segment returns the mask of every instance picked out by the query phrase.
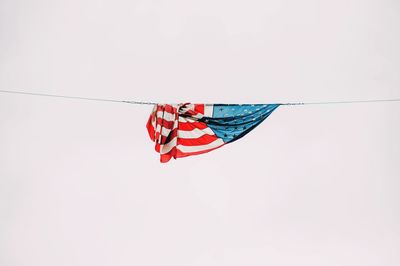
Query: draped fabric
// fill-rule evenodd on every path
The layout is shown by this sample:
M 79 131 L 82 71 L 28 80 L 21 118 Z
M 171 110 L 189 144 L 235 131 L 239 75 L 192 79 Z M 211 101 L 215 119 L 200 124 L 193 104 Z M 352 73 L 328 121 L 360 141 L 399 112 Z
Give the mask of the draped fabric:
M 183 104 L 158 104 L 154 107 L 147 124 L 148 132 L 151 140 L 155 142 L 155 149 L 160 155 L 160 161 L 164 163 L 169 161 L 172 158 L 178 158 L 205 153 L 223 146 L 228 143 L 235 141 L 248 133 L 268 117 L 280 104 L 195 104 L 185 103 Z

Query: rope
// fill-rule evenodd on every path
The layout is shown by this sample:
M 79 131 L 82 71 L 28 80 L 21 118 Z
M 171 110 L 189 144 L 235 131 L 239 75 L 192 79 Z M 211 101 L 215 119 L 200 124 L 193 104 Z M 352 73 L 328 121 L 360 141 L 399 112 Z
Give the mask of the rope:
M 82 100 L 98 101 L 109 102 L 123 103 L 139 105 L 156 105 L 156 102 L 151 102 L 127 100 L 121 100 L 111 99 L 99 98 L 83 97 L 77 96 L 57 95 L 53 94 L 35 93 L 22 91 L 18 91 L 0 90 L 0 93 L 19 94 L 35 96 L 41 96 L 59 98 Z M 302 102 L 284 103 L 280 103 L 280 105 L 315 105 L 338 104 L 362 103 L 383 102 L 395 102 L 400 101 L 400 98 L 394 98 L 390 99 L 381 99 L 359 100 L 332 101 L 310 102 Z
M 149 102 L 136 101 L 120 100 L 110 99 L 100 98 L 96 98 L 84 97 L 76 96 L 56 95 L 53 94 L 35 93 L 20 91 L 18 91 L 0 90 L 1 93 L 20 94 L 26 95 L 41 96 L 50 97 L 63 98 L 72 99 L 83 100 L 98 101 L 109 102 L 126 103 L 130 104 L 147 105 L 154 105 L 157 103 Z
M 359 103 L 363 103 L 382 102 L 393 102 L 400 101 L 400 98 L 394 98 L 390 99 L 380 99 L 362 100 L 356 100 L 338 101 L 334 101 L 316 102 L 306 102 L 288 103 L 283 103 L 280 105 L 317 105 L 336 104 L 342 104 Z

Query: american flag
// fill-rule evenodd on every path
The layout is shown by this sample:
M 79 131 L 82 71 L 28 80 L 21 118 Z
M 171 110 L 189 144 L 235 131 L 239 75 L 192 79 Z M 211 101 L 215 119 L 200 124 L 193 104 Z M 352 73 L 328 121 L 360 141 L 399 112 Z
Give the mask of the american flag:
M 155 142 L 155 149 L 160 155 L 160 161 L 164 163 L 169 161 L 172 157 L 173 159 L 205 153 L 237 140 L 247 134 L 257 126 L 273 112 L 280 104 L 194 104 L 186 103 L 184 104 L 159 104 L 155 105 L 147 124 L 147 127 L 151 140 Z

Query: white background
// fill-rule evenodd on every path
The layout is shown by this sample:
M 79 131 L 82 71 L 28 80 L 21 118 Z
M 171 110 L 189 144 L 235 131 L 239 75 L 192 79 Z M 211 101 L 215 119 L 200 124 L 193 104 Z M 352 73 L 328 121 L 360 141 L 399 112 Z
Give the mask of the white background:
M 352 265 L 400 265 L 400 148 L 399 103 L 384 103 L 341 105 L 316 105 L 278 108 L 263 124 L 239 141 L 207 154 L 161 164 L 144 127 L 152 107 L 0 94 L 0 266 L 105 265 L 199 265 L 275 265 Z M 218 102 L 233 103 L 395 98 L 400 96 L 400 2 L 386 0 L 288 1 L 237 1 L 219 0 L 187 1 L 108 1 L 0 0 L 0 88 L 5 89 L 93 97 L 170 102 Z

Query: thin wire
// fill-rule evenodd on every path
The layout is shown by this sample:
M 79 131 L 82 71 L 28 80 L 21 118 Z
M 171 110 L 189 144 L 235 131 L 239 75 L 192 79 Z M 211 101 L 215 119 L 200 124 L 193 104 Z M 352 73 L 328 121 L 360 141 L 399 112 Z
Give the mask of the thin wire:
M 74 99 L 81 100 L 100 101 L 109 102 L 126 103 L 131 104 L 152 105 L 156 105 L 156 103 L 150 102 L 135 101 L 121 100 L 109 99 L 101 98 L 97 98 L 83 97 L 77 96 L 57 95 L 53 94 L 35 93 L 22 91 L 18 91 L 0 90 L 1 93 L 19 94 L 28 95 L 38 96 L 53 97 L 61 98 Z
M 40 96 L 51 97 L 62 98 L 82 100 L 99 101 L 110 102 L 123 103 L 141 105 L 157 105 L 157 102 L 151 102 L 127 100 L 118 100 L 114 99 L 96 98 L 86 97 L 74 96 L 60 95 L 40 93 L 36 93 L 30 92 L 20 91 L 0 90 L 0 93 L 21 94 L 25 95 Z M 395 102 L 400 101 L 400 98 L 394 98 L 390 99 L 382 99 L 360 100 L 333 101 L 309 102 L 304 102 L 282 103 L 278 103 L 281 105 L 315 105 L 338 104 L 362 103 L 383 102 Z M 211 104 L 206 104 L 209 105 Z
M 362 100 L 354 100 L 338 101 L 334 101 L 316 102 L 306 102 L 288 103 L 283 103 L 280 105 L 317 105 L 336 104 L 342 104 L 359 103 L 363 103 L 382 102 L 393 102 L 400 101 L 400 98 L 394 98 L 390 99 L 380 99 Z

